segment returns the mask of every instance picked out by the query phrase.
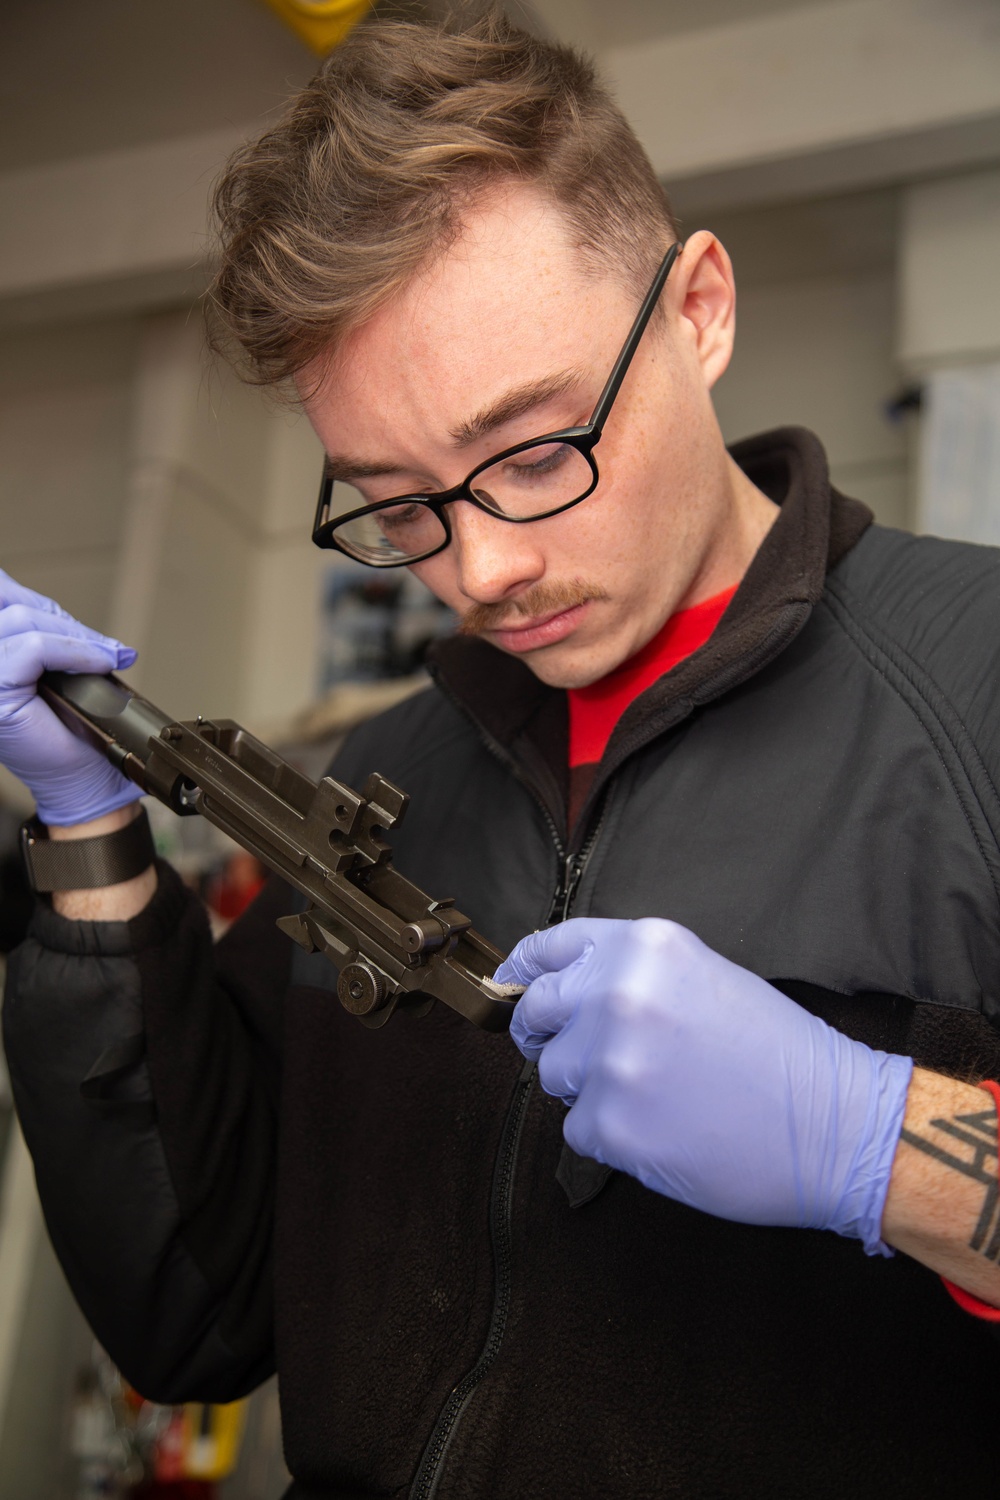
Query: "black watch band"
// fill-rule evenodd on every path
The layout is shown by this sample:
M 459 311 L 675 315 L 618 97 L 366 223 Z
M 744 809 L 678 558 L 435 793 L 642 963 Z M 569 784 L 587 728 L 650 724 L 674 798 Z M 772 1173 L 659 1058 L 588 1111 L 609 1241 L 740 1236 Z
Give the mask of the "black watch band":
M 50 841 L 46 827 L 33 818 L 21 826 L 21 847 L 29 885 L 37 893 L 91 889 L 120 884 L 139 874 L 154 862 L 156 855 L 146 810 L 142 808 L 138 816 L 122 828 L 107 834 L 75 840 Z

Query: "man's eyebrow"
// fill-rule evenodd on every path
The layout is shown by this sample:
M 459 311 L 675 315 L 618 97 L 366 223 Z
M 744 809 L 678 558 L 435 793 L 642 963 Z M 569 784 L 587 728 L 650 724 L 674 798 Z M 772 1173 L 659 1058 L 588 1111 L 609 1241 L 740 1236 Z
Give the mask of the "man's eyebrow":
M 578 370 L 566 370 L 512 389 L 451 431 L 450 436 L 458 447 L 465 447 L 499 427 L 581 383 L 582 375 Z M 329 477 L 347 483 L 360 479 L 382 476 L 402 472 L 400 465 L 366 460 L 345 455 L 329 454 L 326 459 L 324 472 Z
M 353 458 L 348 456 L 334 454 L 326 457 L 323 471 L 326 477 L 348 483 L 359 479 L 375 477 L 400 472 L 399 466 L 391 463 L 382 463 Z
M 583 377 L 579 370 L 566 370 L 512 389 L 451 431 L 451 436 L 457 447 L 465 447 L 492 431 L 579 384 Z

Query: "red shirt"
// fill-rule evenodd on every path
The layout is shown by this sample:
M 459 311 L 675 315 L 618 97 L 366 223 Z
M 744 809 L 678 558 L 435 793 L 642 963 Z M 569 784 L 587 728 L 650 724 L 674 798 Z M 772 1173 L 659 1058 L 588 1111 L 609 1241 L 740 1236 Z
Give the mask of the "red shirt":
M 568 690 L 569 720 L 570 815 L 571 826 L 588 790 L 594 771 L 622 714 L 642 692 L 708 641 L 736 591 L 736 585 L 693 607 L 676 612 L 641 650 L 604 678 L 583 688 Z

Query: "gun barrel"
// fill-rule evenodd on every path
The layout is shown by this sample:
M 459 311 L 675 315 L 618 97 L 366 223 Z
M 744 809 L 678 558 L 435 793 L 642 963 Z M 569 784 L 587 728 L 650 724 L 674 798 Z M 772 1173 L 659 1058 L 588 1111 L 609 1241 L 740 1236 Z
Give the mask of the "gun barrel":
M 139 770 L 144 768 L 149 755 L 150 741 L 158 739 L 163 728 L 172 722 L 166 714 L 115 676 L 46 672 L 39 682 L 39 692 L 69 727 L 96 745 L 124 772 L 143 785 Z

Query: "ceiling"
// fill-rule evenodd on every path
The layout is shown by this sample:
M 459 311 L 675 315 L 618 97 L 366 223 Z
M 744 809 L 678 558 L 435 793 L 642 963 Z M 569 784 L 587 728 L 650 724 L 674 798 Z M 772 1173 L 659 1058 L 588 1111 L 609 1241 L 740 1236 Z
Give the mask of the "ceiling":
M 242 124 L 275 106 L 315 70 L 315 58 L 259 0 L 45 0 L 2 0 L 0 22 L 0 171 Z
M 317 61 L 261 0 L 44 0 L 0 0 L 0 172 L 242 124 L 278 107 L 287 94 L 311 75 Z M 613 0 L 510 0 L 511 14 L 530 22 L 534 15 L 545 31 L 596 49 L 640 43 L 656 36 L 719 25 L 816 3 L 820 0 Z M 454 8 L 452 0 L 379 0 L 379 13 L 436 13 Z M 484 0 L 459 0 L 473 10 Z
M 735 23 L 824 2 L 820 0 L 612 0 L 534 0 L 530 0 L 532 7 L 552 31 L 569 41 L 574 41 L 574 18 L 585 15 L 587 45 L 605 47 L 637 44 L 655 38 Z

